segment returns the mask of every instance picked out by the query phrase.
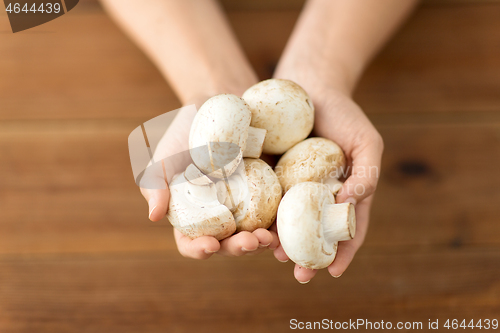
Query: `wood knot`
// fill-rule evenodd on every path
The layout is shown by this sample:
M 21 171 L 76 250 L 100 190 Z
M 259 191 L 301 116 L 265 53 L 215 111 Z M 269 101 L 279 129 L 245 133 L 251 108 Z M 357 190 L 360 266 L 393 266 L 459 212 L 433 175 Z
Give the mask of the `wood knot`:
M 432 172 L 431 168 L 425 163 L 420 161 L 403 161 L 398 164 L 397 168 L 400 173 L 406 176 L 412 177 L 413 178 L 417 178 L 426 176 L 431 174 Z

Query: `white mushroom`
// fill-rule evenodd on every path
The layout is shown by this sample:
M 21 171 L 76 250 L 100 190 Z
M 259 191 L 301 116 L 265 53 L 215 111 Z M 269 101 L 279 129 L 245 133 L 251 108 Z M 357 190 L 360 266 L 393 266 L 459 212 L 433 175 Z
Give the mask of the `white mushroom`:
M 167 217 L 171 224 L 183 234 L 193 239 L 205 235 L 212 236 L 219 240 L 226 238 L 235 232 L 236 226 L 233 215 L 229 209 L 218 201 L 216 187 L 212 181 L 193 165 L 191 163 L 184 173 L 174 177 L 170 185 L 170 196 L 169 207 Z
M 338 179 L 342 174 L 345 167 L 346 161 L 343 151 L 337 144 L 330 140 L 322 138 L 309 138 L 297 144 L 289 150 L 281 157 L 276 166 L 275 170 L 284 191 L 287 191 L 296 184 L 309 181 L 320 182 L 328 185 L 335 195 L 343 185 Z
M 275 79 L 269 79 L 256 84 L 247 90 L 242 97 L 248 104 L 252 113 L 251 126 L 258 128 L 266 129 L 267 133 L 264 143 L 263 152 L 269 154 L 282 154 L 296 144 L 306 138 L 312 130 L 314 121 L 314 106 L 308 94 L 297 84 L 289 80 Z
M 232 210 L 235 219 L 237 231 L 253 231 L 259 228 L 268 229 L 275 220 L 277 211 L 282 195 L 282 190 L 276 175 L 270 166 L 262 160 L 258 159 L 244 158 L 245 177 L 241 177 L 239 174 L 235 173 L 227 180 L 222 180 L 217 182 L 219 201 Z
M 213 236 L 220 240 L 231 235 L 236 231 L 253 231 L 259 228 L 269 228 L 275 220 L 282 193 L 278 178 L 270 166 L 260 159 L 245 158 L 242 167 L 242 172 L 236 172 L 229 177 L 214 183 L 196 167 L 192 164 L 188 166 L 184 173 L 174 178 L 170 186 L 171 195 L 167 216 L 172 225 L 184 234 L 191 238 L 195 238 L 205 235 Z
M 311 269 L 321 269 L 327 267 L 334 261 L 337 250 L 338 242 L 352 239 L 355 234 L 356 223 L 354 207 L 351 203 L 335 204 L 335 199 L 328 186 L 315 182 L 304 182 L 294 186 L 285 194 L 278 208 L 277 221 L 277 226 L 281 244 L 285 252 L 292 261 L 303 267 Z
M 192 158 L 195 164 L 203 173 L 218 178 L 228 177 L 233 173 L 243 157 L 260 157 L 266 132 L 264 129 L 250 127 L 251 118 L 252 114 L 247 104 L 240 97 L 230 94 L 221 94 L 211 98 L 204 103 L 196 114 L 191 127 L 189 138 L 189 146 Z

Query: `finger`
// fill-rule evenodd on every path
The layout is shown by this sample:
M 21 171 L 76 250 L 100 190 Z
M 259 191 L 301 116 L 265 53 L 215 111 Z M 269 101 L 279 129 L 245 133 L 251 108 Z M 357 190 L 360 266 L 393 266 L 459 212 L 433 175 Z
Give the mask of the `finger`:
M 166 214 L 168 209 L 168 205 L 170 197 L 170 193 L 168 188 L 166 189 L 147 189 L 141 188 L 141 192 L 147 201 L 149 208 L 149 219 L 152 221 L 158 221 L 162 219 Z
M 365 144 L 356 148 L 351 152 L 352 164 L 352 169 L 351 174 L 344 184 L 342 188 L 339 192 L 336 198 L 338 203 L 346 202 L 350 202 L 354 204 L 360 202 L 375 192 L 377 185 L 380 173 L 381 158 L 383 150 L 383 141 L 379 134 L 375 132 L 377 134 L 373 134 L 368 138 L 362 140 Z
M 316 274 L 317 270 L 313 269 L 307 269 L 296 264 L 294 270 L 294 275 L 298 282 L 302 284 L 308 283 Z
M 269 249 L 275 251 L 273 250 L 277 249 L 280 244 L 279 238 L 276 232 L 274 231 L 269 231 L 271 234 L 273 238 L 272 242 L 271 243 L 268 247 Z
M 344 272 L 352 261 L 355 254 L 364 241 L 365 236 L 367 232 L 369 220 L 369 215 L 371 204 L 373 197 L 369 197 L 356 206 L 356 224 L 357 222 L 355 238 L 351 240 L 339 242 L 338 251 L 335 260 L 328 268 L 330 274 L 335 277 L 340 277 Z
M 252 232 L 257 238 L 259 242 L 258 248 L 266 248 L 272 244 L 273 240 L 273 236 L 270 231 L 267 230 L 262 228 L 259 228 Z
M 269 249 L 275 251 L 273 250 L 277 250 L 280 246 L 280 238 L 278 234 L 278 227 L 276 226 L 276 222 L 274 222 L 272 226 L 269 229 L 274 238 L 274 239 L 270 246 L 269 244 Z M 287 258 L 283 260 L 283 262 L 287 262 L 288 261 L 288 257 L 285 257 Z M 278 253 L 285 252 L 282 248 L 280 252 L 279 250 Z M 284 258 L 281 254 L 280 257 Z
M 239 256 L 244 255 L 250 252 L 257 250 L 259 245 L 259 241 L 255 235 L 247 231 L 243 231 L 235 235 L 229 237 L 225 239 L 220 242 L 220 249 L 217 254 L 228 256 Z
M 182 256 L 195 259 L 208 259 L 212 254 L 216 252 L 220 249 L 220 245 L 218 241 L 213 237 L 209 236 L 203 236 L 195 239 L 191 239 L 180 232 L 176 229 L 174 229 L 174 237 L 179 251 Z
M 286 262 L 290 259 L 289 258 L 286 254 L 282 246 L 280 244 L 274 251 L 274 255 L 277 260 L 281 262 Z
M 266 248 L 258 248 L 257 250 L 246 253 L 245 255 L 250 256 L 252 256 L 260 254 L 266 251 L 268 249 Z
M 278 223 L 274 222 L 269 229 L 269 230 L 273 231 L 277 233 L 277 224 Z

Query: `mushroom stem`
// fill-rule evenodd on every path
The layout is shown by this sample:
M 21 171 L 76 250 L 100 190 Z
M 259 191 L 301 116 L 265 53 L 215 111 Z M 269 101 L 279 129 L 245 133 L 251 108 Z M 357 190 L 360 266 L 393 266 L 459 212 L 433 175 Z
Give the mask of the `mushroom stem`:
M 246 143 L 246 147 L 243 153 L 243 157 L 258 158 L 261 156 L 263 148 L 264 140 L 266 136 L 267 130 L 250 126 L 248 129 L 248 135 Z
M 356 223 L 354 205 L 350 203 L 342 203 L 338 204 L 325 204 L 322 219 L 324 235 L 327 242 L 332 243 L 340 241 L 345 241 L 353 239 L 355 235 Z

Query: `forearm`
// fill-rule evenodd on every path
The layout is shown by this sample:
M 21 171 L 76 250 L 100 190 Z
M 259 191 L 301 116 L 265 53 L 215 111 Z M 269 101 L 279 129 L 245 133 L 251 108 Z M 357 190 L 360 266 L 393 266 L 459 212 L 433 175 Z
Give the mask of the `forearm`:
M 331 86 L 350 95 L 357 81 L 370 60 L 396 29 L 416 4 L 418 0 L 309 0 L 296 26 L 277 69 L 275 76 L 295 80 L 299 83 L 306 86 L 312 84 L 321 84 Z
M 169 82 L 183 104 L 197 102 L 202 98 L 225 92 L 240 95 L 251 85 L 256 82 L 257 78 L 239 46 L 221 9 L 215 0 L 150 0 L 146 1 L 134 0 L 101 0 L 107 10 L 142 49 L 149 56 Z

